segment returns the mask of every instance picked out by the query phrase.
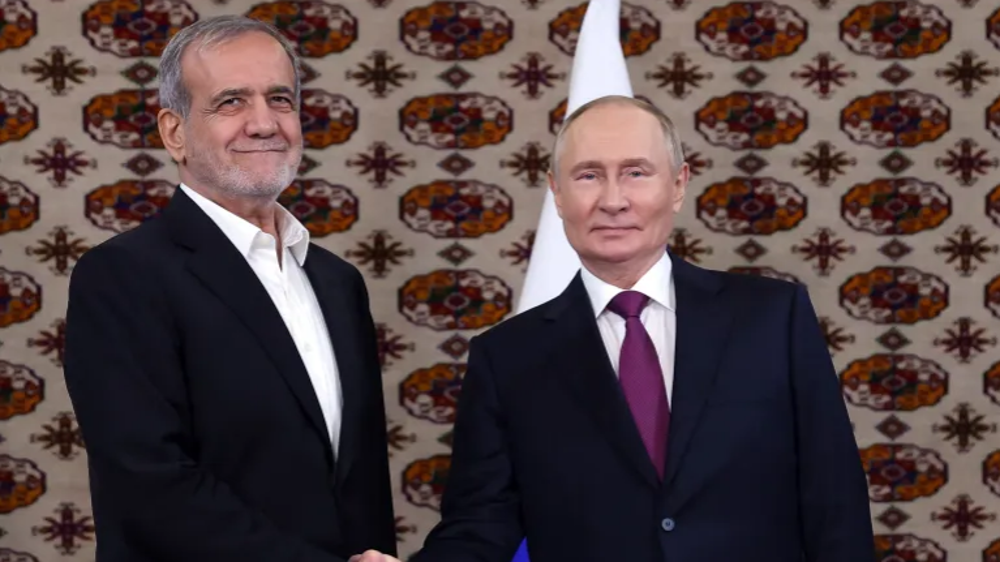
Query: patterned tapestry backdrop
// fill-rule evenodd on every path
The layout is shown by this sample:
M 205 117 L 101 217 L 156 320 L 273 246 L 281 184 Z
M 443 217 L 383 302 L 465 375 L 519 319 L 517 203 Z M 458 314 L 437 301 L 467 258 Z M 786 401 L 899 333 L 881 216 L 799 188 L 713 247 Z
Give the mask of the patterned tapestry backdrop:
M 67 277 L 80 255 L 95 244 L 156 214 L 173 192 L 176 173 L 157 133 L 157 59 L 170 35 L 199 18 L 239 12 L 277 24 L 305 56 L 303 121 L 308 149 L 297 180 L 280 199 L 307 224 L 318 242 L 357 264 L 367 277 L 380 337 L 401 551 L 412 553 L 436 520 L 449 464 L 450 433 L 470 336 L 512 315 L 531 249 L 554 131 L 564 114 L 568 72 L 585 4 L 578 0 L 484 0 L 480 3 L 382 0 L 284 2 L 151 0 L 0 0 L 0 510 L 0 562 L 93 560 L 94 536 L 84 449 L 61 374 Z M 868 473 L 879 560 L 1000 561 L 1000 355 L 996 347 L 1000 326 L 1000 173 L 1000 10 L 991 2 L 939 0 L 932 3 L 819 1 L 747 2 L 636 0 L 623 5 L 621 34 L 637 93 L 666 109 L 679 123 L 694 174 L 685 210 L 670 244 L 678 255 L 708 267 L 807 283 L 825 329 Z

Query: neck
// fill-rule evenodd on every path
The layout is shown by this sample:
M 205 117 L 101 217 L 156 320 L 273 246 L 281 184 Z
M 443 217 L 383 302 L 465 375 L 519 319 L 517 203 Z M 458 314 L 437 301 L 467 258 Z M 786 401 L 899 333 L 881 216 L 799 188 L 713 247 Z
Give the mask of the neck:
M 659 260 L 663 256 L 655 254 L 655 256 L 623 262 L 609 262 L 597 260 L 589 260 L 581 257 L 581 262 L 593 275 L 604 282 L 624 290 L 631 289 Z
M 278 238 L 276 219 L 276 202 L 270 198 L 252 197 L 230 194 L 218 189 L 208 188 L 202 185 L 185 181 L 185 185 L 230 212 L 253 224 L 266 233 Z

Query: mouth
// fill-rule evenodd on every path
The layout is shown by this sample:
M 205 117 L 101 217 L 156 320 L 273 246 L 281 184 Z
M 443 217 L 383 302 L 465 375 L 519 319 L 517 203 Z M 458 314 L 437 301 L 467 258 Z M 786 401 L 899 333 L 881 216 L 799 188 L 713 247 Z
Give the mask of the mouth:
M 233 150 L 233 152 L 241 154 L 248 154 L 271 153 L 280 153 L 287 152 L 287 148 L 270 148 L 268 149 L 263 149 L 241 150 Z
M 592 228 L 593 231 L 602 232 L 623 232 L 631 230 L 637 230 L 637 227 L 627 226 L 596 226 Z

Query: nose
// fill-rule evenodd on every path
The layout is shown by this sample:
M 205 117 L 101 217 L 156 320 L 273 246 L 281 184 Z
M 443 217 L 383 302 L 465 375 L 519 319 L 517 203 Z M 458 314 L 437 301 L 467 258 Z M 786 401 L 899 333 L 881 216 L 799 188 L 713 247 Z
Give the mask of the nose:
M 272 136 L 278 132 L 277 121 L 271 109 L 264 99 L 259 102 L 254 104 L 248 113 L 247 121 L 245 125 L 245 132 L 249 137 L 266 138 Z
M 629 203 L 625 196 L 621 185 L 617 178 L 611 177 L 604 183 L 598 203 L 601 210 L 611 214 L 616 214 L 627 210 Z

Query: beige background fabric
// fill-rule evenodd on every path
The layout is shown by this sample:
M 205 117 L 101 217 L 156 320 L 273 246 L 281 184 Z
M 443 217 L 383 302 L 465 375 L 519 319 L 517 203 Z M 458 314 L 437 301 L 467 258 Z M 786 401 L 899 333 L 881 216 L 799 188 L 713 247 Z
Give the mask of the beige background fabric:
M 575 0 L 483 0 L 479 3 L 390 0 L 284 2 L 148 0 L 0 0 L 0 562 L 94 560 L 94 535 L 87 489 L 86 454 L 60 372 L 68 274 L 86 249 L 156 214 L 171 195 L 177 175 L 155 132 L 157 57 L 178 27 L 215 14 L 240 13 L 279 23 L 306 56 L 304 119 L 309 147 L 300 178 L 281 199 L 309 225 L 317 242 L 356 263 L 366 275 L 380 336 L 401 553 L 412 554 L 435 521 L 448 468 L 450 431 L 470 337 L 513 314 L 537 222 L 554 128 L 562 117 L 576 37 L 585 4 Z M 918 3 L 829 0 L 737 3 L 702 0 L 636 0 L 623 5 L 622 32 L 635 91 L 665 109 L 678 123 L 695 176 L 671 245 L 676 253 L 707 267 L 788 278 L 806 283 L 827 333 L 868 475 L 879 560 L 1000 561 L 1000 443 L 996 433 L 1000 413 L 1000 174 L 1000 13 L 995 2 L 960 0 Z

